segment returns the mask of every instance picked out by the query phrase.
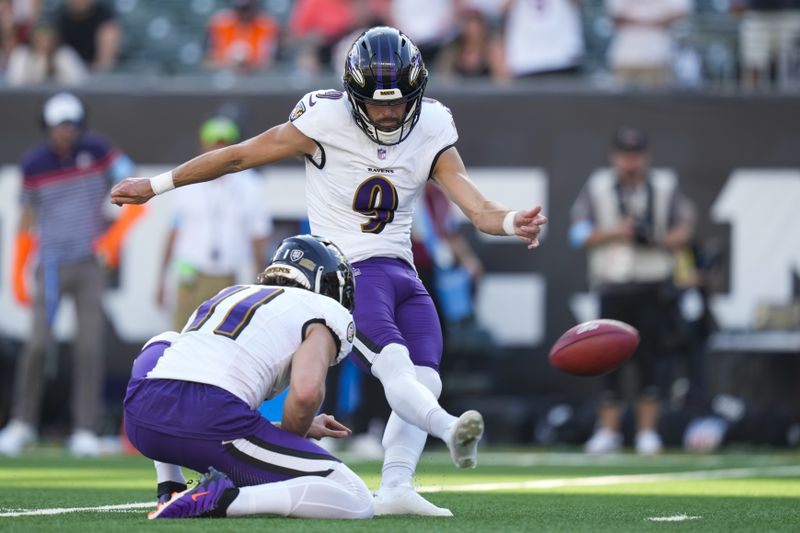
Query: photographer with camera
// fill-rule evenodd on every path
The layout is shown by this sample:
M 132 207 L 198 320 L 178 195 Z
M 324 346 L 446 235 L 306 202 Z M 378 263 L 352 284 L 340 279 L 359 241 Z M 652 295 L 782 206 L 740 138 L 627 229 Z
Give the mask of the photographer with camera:
M 653 455 L 663 450 L 657 428 L 661 400 L 669 385 L 668 338 L 674 302 L 671 296 L 673 251 L 686 245 L 691 238 L 693 230 L 693 208 L 681 193 L 674 174 L 650 171 L 647 138 L 644 131 L 624 126 L 614 133 L 610 158 L 612 170 L 595 172 L 589 179 L 572 208 L 570 239 L 573 245 L 587 248 L 590 287 L 599 294 L 601 317 L 625 321 L 637 328 L 641 337 L 640 345 L 630 364 L 637 372 L 636 424 L 635 447 L 638 454 Z M 606 376 L 604 397 L 599 408 L 597 429 L 585 446 L 586 452 L 595 454 L 615 452 L 621 448 L 624 439 L 620 430 L 622 381 L 620 369 Z

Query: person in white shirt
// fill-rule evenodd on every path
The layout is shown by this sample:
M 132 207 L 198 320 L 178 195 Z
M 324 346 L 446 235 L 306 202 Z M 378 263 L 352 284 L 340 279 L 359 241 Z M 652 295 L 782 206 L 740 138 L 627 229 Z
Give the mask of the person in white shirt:
M 79 85 L 87 79 L 89 74 L 86 66 L 78 54 L 72 48 L 61 44 L 56 28 L 46 23 L 39 23 L 32 30 L 30 44 L 22 44 L 15 47 L 9 57 L 6 75 L 6 81 L 11 86 L 37 85 L 49 82 L 67 86 L 74 86 Z
M 179 330 L 187 316 L 206 299 L 226 287 L 234 284 L 243 266 L 254 265 L 253 272 L 257 272 L 266 255 L 266 242 L 274 227 L 260 183 L 262 178 L 256 170 L 249 169 L 227 175 L 215 181 L 204 183 L 187 190 L 187 194 L 172 204 L 173 219 L 164 254 L 157 297 L 160 305 L 166 305 L 169 268 L 173 265 L 177 284 L 176 302 L 172 328 Z M 203 153 L 234 144 L 240 140 L 240 131 L 235 121 L 225 116 L 216 116 L 204 122 L 199 131 L 199 139 Z
M 369 518 L 373 515 L 372 496 L 363 481 L 342 462 L 306 438 L 343 437 L 351 432 L 329 415 L 316 415 L 324 397 L 327 370 L 349 354 L 355 333 L 352 315 L 355 286 L 349 261 L 331 241 L 317 236 L 301 235 L 285 239 L 255 284 L 227 287 L 198 307 L 180 333 L 168 332 L 149 340 L 133 364 L 124 404 L 126 434 L 139 451 L 156 462 L 159 504 L 150 519 L 237 516 L 264 514 L 309 518 Z M 279 426 L 273 424 L 258 413 L 260 403 L 290 387 Z M 180 467 L 209 472 L 188 490 Z
M 429 64 L 433 64 L 440 50 L 457 35 L 457 19 L 456 14 L 459 8 L 460 0 L 391 0 L 389 14 L 393 25 L 403 30 L 413 41 Z
M 768 88 L 771 84 L 771 69 L 775 69 L 775 80 L 780 84 L 796 82 L 797 70 L 797 55 L 800 48 L 800 0 L 731 0 L 730 10 L 742 16 L 739 28 L 739 42 L 742 86 L 748 90 Z
M 569 74 L 577 71 L 584 53 L 584 45 L 579 4 L 578 0 L 508 0 L 505 11 L 505 54 L 507 67 L 513 77 L 548 74 Z
M 428 434 L 441 438 L 449 447 L 454 464 L 461 469 L 477 465 L 477 445 L 483 433 L 483 420 L 479 412 L 469 410 L 457 418 L 443 409 L 437 400 L 442 388 L 439 367 L 442 351 L 442 330 L 433 302 L 414 271 L 411 249 L 411 224 L 415 204 L 429 179 L 434 179 L 480 231 L 495 235 L 516 235 L 531 249 L 538 247 L 541 228 L 547 221 L 539 207 L 517 212 L 485 198 L 471 181 L 455 145 L 458 136 L 450 110 L 438 101 L 423 97 L 428 74 L 419 51 L 408 37 L 394 28 L 381 26 L 369 29 L 354 41 L 345 64 L 344 90 L 312 91 L 299 101 L 286 122 L 240 144 L 205 154 L 161 176 L 129 180 L 114 189 L 110 198 L 114 204 L 141 203 L 172 188 L 214 179 L 234 169 L 248 168 L 298 156 L 305 158 L 308 214 L 312 232 L 334 239 L 352 262 L 359 286 L 354 318 L 359 331 L 352 354 L 357 365 L 380 380 L 392 412 L 383 437 L 385 452 L 381 484 L 375 502 L 375 514 L 453 515 L 425 500 L 413 489 L 412 478 Z
M 608 63 L 616 78 L 625 83 L 646 86 L 665 86 L 671 81 L 671 70 L 674 42 L 671 32 L 673 24 L 685 18 L 693 10 L 692 0 L 606 0 L 607 11 L 614 23 L 615 31 L 608 52 Z

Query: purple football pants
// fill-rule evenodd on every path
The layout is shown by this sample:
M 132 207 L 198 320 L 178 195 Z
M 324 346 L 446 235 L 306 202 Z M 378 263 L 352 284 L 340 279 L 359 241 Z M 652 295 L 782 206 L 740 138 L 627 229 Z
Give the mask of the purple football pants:
M 354 315 L 357 341 L 351 354 L 357 365 L 367 373 L 371 363 L 386 345 L 393 343 L 401 344 L 409 350 L 413 365 L 430 367 L 438 372 L 442 354 L 442 337 L 441 326 L 433 301 L 412 267 L 400 259 L 379 257 L 353 263 L 353 269 L 356 276 L 355 307 Z
M 277 428 L 237 397 L 221 388 L 205 384 L 165 379 L 145 379 L 145 375 L 152 369 L 170 343 L 157 342 L 145 348 L 134 363 L 124 403 L 125 427 L 129 440 L 144 455 L 152 459 L 204 472 L 211 466 L 227 474 L 238 487 L 286 480 L 307 475 L 327 476 L 339 460 L 320 447 L 300 436 Z

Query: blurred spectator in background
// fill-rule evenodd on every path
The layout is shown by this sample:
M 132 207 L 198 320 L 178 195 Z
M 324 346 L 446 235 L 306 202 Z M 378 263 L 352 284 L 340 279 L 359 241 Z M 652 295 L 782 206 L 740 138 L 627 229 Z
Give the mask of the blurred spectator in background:
M 490 77 L 496 81 L 502 81 L 508 79 L 505 67 L 502 43 L 498 36 L 494 34 L 484 13 L 474 8 L 467 8 L 462 11 L 459 20 L 459 30 L 454 40 L 443 48 L 436 63 L 436 69 L 442 78 L 471 78 Z
M 277 21 L 260 8 L 258 0 L 229 0 L 231 8 L 220 11 L 213 15 L 208 24 L 207 30 L 208 38 L 207 63 L 211 68 L 229 68 L 250 71 L 262 70 L 271 67 L 275 60 L 279 36 L 279 26 Z
M 31 304 L 26 281 L 26 264 L 38 240 L 38 264 L 32 311 L 32 328 L 23 353 L 17 362 L 11 420 L 0 433 L 0 454 L 14 456 L 35 439 L 44 389 L 44 359 L 54 344 L 52 329 L 62 295 L 69 295 L 74 299 L 77 323 L 72 354 L 72 435 L 69 445 L 70 452 L 77 456 L 94 456 L 100 452 L 96 425 L 103 405 L 102 390 L 104 371 L 102 298 L 105 287 L 105 272 L 103 266 L 114 267 L 119 264 L 119 249 L 127 231 L 143 209 L 126 209 L 108 230 L 104 214 L 111 185 L 129 175 L 133 167 L 128 157 L 121 153 L 103 136 L 85 130 L 86 113 L 80 100 L 71 93 L 58 93 L 45 102 L 41 117 L 47 139 L 25 153 L 20 164 L 23 177 L 21 198 L 22 210 L 17 237 L 12 284 L 16 300 L 23 305 Z
M 627 322 L 639 330 L 641 339 L 637 352 L 628 365 L 637 370 L 638 384 L 635 448 L 638 454 L 650 455 L 661 452 L 662 442 L 657 430 L 661 398 L 667 393 L 670 380 L 667 347 L 675 312 L 671 289 L 673 266 L 673 251 L 689 244 L 693 229 L 693 215 L 691 207 L 671 175 L 657 175 L 650 172 L 647 138 L 641 130 L 624 126 L 615 133 L 610 158 L 613 170 L 595 173 L 586 184 L 572 209 L 573 224 L 569 233 L 573 245 L 587 247 L 590 287 L 599 293 L 601 317 Z M 598 414 L 598 428 L 586 445 L 587 453 L 608 453 L 620 449 L 623 438 L 620 430 L 622 385 L 620 369 L 606 376 L 606 392 Z
M 427 64 L 434 65 L 442 48 L 456 37 L 457 31 L 457 17 L 461 4 L 461 0 L 392 0 L 390 13 L 392 26 L 399 28 L 415 42 Z
M 245 170 L 185 189 L 186 195 L 176 201 L 173 208 L 174 215 L 172 228 L 169 234 L 163 260 L 158 293 L 159 304 L 164 305 L 166 298 L 166 283 L 170 265 L 174 265 L 178 283 L 177 302 L 173 322 L 173 329 L 181 332 L 187 318 L 207 299 L 226 287 L 237 284 L 237 274 L 244 265 L 252 264 L 254 273 L 263 270 L 266 259 L 266 241 L 272 230 L 272 220 L 267 210 L 260 183 L 261 177 L 256 170 Z M 233 119 L 223 116 L 218 116 L 205 121 L 200 128 L 199 138 L 203 153 L 236 143 L 241 139 L 240 129 Z
M 671 74 L 674 42 L 671 31 L 673 24 L 687 17 L 693 9 L 692 0 L 606 0 L 607 11 L 613 21 L 615 30 L 608 52 L 608 63 L 616 78 L 624 83 L 652 87 L 665 86 L 671 82 Z
M 733 0 L 731 7 L 736 12 L 744 13 L 740 26 L 739 41 L 740 45 L 742 84 L 746 89 L 756 89 L 768 86 L 774 72 L 778 79 L 785 79 L 793 61 L 800 61 L 800 0 Z M 797 77 L 800 73 L 793 73 Z
M 330 51 L 330 64 L 335 72 L 344 64 L 353 42 L 358 36 L 371 27 L 378 26 L 388 25 L 391 18 L 391 5 L 392 0 L 354 0 L 355 10 L 355 25 L 352 30 L 339 39 L 332 47 Z
M 88 77 L 88 72 L 82 60 L 72 48 L 62 45 L 56 29 L 51 25 L 45 22 L 39 22 L 32 31 L 30 44 L 22 44 L 15 47 L 10 56 L 6 76 L 7 83 L 12 86 L 34 85 L 48 82 L 68 86 L 73 86 L 81 83 Z
M 14 20 L 12 0 L 0 0 L 0 69 L 5 69 L 12 51 L 18 45 L 18 38 Z
M 40 18 L 42 9 L 42 0 L 9 0 L 14 24 L 15 31 L 18 41 L 25 43 L 29 42 L 31 30 Z
M 362 24 L 359 15 L 361 0 L 297 0 L 292 10 L 289 26 L 297 55 L 296 62 L 301 71 L 311 74 L 317 74 L 323 69 L 340 69 L 339 65 L 332 65 L 333 51 L 339 41 Z
M 63 43 L 73 48 L 92 71 L 101 72 L 113 70 L 117 63 L 122 31 L 113 11 L 108 4 L 94 0 L 65 0 L 57 15 L 57 27 Z
M 0 0 L 0 71 L 4 68 L 13 49 L 20 44 L 25 44 L 29 42 L 32 28 L 40 16 L 41 8 L 41 0 Z
M 517 78 L 530 75 L 537 76 L 544 74 L 569 74 L 578 72 L 584 49 L 579 0 L 508 0 L 505 11 L 505 55 L 507 66 L 512 76 Z

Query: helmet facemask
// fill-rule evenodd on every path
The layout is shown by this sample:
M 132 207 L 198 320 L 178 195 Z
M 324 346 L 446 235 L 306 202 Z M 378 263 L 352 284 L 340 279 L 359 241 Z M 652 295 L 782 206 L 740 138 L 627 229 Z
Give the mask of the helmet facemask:
M 427 81 L 427 72 L 418 49 L 409 38 L 394 28 L 378 27 L 370 30 L 361 35 L 352 46 L 345 63 L 344 86 L 352 107 L 353 116 L 356 123 L 374 142 L 384 145 L 395 145 L 406 139 L 419 119 L 424 91 Z M 394 105 L 403 103 L 407 105 L 398 128 L 388 131 L 370 119 L 365 105 Z

